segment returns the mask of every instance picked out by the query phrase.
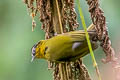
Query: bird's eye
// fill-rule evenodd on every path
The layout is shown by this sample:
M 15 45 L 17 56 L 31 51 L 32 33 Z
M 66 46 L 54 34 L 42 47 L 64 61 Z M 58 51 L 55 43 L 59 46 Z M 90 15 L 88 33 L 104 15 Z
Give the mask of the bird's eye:
M 32 48 L 32 53 L 35 53 L 35 48 Z
M 44 55 L 45 55 L 48 48 L 49 47 L 45 47 Z

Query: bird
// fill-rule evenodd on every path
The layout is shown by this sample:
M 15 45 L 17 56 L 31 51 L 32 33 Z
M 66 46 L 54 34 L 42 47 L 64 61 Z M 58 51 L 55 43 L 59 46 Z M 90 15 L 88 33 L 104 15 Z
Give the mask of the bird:
M 73 31 L 61 34 L 59 34 L 49 39 L 44 40 L 40 40 L 38 43 L 33 46 L 31 50 L 32 54 L 31 53 L 32 57 L 32 61 L 31 59 L 32 62 L 34 59 L 44 59 L 50 61 L 57 62 L 61 62 L 74 61 L 85 56 L 85 55 L 89 54 L 90 50 L 89 52 L 88 44 L 86 39 L 86 35 L 84 34 L 86 34 L 84 30 L 79 30 L 77 31 Z M 95 28 L 93 24 L 91 24 L 87 29 L 90 39 L 90 40 L 92 46 L 93 51 L 94 50 L 98 48 L 98 44 L 96 40 L 95 41 L 96 33 Z

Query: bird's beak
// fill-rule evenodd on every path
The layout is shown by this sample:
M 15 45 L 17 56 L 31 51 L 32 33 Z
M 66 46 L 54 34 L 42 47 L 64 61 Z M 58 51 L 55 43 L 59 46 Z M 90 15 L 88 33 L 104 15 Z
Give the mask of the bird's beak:
M 32 57 L 31 61 L 32 63 L 35 58 L 35 56 L 32 56 Z

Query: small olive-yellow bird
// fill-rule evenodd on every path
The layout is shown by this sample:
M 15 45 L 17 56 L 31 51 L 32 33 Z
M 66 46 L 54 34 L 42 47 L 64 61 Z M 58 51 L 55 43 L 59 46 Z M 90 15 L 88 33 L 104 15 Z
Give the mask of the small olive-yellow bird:
M 61 34 L 58 35 L 46 40 L 41 40 L 36 44 L 32 47 L 32 61 L 36 58 L 41 59 L 45 59 L 51 61 L 57 61 L 55 62 L 60 61 L 64 62 L 67 61 L 73 61 L 82 57 L 88 54 L 89 52 L 88 44 L 87 43 L 85 34 L 84 30 L 80 30 L 78 31 L 74 31 Z M 88 28 L 88 30 L 87 28 L 90 38 L 90 39 L 92 46 L 93 50 L 94 50 L 98 47 L 97 42 L 92 39 L 96 36 L 96 33 L 94 29 L 94 25 L 92 23 Z

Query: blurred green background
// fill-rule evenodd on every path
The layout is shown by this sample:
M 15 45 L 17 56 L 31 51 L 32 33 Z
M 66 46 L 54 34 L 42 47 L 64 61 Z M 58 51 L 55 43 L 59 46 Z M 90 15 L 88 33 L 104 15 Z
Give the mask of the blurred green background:
M 40 28 L 41 25 L 38 19 L 37 21 L 36 19 L 37 25 L 33 33 L 31 30 L 31 18 L 28 14 L 26 6 L 23 2 L 22 0 L 0 0 L 0 80 L 52 80 L 52 71 L 48 71 L 47 68 L 47 62 L 44 60 L 36 60 L 33 62 L 32 63 L 30 62 L 31 58 L 31 47 L 37 42 L 42 39 L 44 39 L 44 33 Z M 119 43 L 120 37 L 117 35 L 120 34 L 119 30 L 120 24 L 119 26 L 120 20 L 120 4 L 119 6 L 120 0 L 100 0 L 101 6 L 101 7 L 104 11 L 105 17 L 106 15 L 107 22 L 110 38 L 112 42 L 112 45 L 117 53 L 118 53 L 120 49 L 119 47 L 120 41 Z M 103 80 L 114 80 L 112 77 L 113 74 L 109 64 L 103 65 L 105 64 L 101 63 L 101 60 L 104 56 L 104 54 L 101 48 L 99 48 L 99 49 L 95 51 L 95 56 L 97 60 Z M 92 61 L 90 55 L 88 55 L 88 56 L 84 58 L 84 62 L 89 71 L 90 74 L 93 80 L 97 80 L 94 68 L 93 69 Z M 87 7 L 85 0 L 81 0 L 81 3 L 86 21 L 87 26 L 88 25 L 91 23 L 90 16 L 87 9 L 88 9 L 88 5 Z M 78 20 L 81 24 L 79 17 Z

